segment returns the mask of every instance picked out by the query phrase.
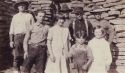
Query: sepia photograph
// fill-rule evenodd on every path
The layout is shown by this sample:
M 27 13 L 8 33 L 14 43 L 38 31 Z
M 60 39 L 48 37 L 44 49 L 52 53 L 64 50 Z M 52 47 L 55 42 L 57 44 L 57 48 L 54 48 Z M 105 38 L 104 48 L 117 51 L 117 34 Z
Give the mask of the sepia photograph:
M 125 73 L 125 16 L 125 0 L 0 0 L 0 73 Z

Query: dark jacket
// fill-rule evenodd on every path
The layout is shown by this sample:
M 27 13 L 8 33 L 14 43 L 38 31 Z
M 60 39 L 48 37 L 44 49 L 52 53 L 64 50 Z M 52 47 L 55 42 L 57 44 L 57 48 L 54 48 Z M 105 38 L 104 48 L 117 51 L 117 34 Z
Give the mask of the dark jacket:
M 69 27 L 70 32 L 71 36 L 71 38 L 75 41 L 76 36 L 75 38 L 75 36 L 78 30 L 79 31 L 85 31 L 85 33 L 87 36 L 87 40 L 88 40 L 92 39 L 94 34 L 93 33 L 93 27 L 91 23 L 86 19 L 83 19 L 79 20 L 77 19 L 74 21 L 73 22 Z

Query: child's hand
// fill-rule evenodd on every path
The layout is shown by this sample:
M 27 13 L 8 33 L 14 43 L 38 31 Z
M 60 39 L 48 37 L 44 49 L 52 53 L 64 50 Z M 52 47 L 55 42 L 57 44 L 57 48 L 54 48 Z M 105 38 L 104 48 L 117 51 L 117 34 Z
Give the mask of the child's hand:
M 83 70 L 87 70 L 87 65 L 83 65 L 82 68 Z

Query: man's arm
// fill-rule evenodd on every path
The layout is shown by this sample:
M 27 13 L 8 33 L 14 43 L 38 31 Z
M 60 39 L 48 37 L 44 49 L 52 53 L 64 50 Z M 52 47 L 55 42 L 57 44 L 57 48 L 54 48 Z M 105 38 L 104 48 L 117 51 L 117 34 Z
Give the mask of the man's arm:
M 24 52 L 27 53 L 28 49 L 28 42 L 30 38 L 30 30 L 28 30 L 24 38 L 23 44 Z
M 10 27 L 9 33 L 10 45 L 11 48 L 14 48 L 14 27 L 15 21 L 14 16 L 13 16 Z
M 89 20 L 87 20 L 88 26 L 88 33 L 89 35 L 87 39 L 88 41 L 92 39 L 94 36 L 94 28 L 92 24 Z
M 35 22 L 34 18 L 31 14 L 30 25 L 33 25 Z
M 109 38 L 108 39 L 109 43 L 112 43 L 114 38 L 115 33 L 113 25 L 110 24 L 109 29 Z
M 13 48 L 14 48 L 14 35 L 12 34 L 9 35 L 10 41 L 10 47 Z
M 52 31 L 53 30 L 49 29 L 47 40 L 47 44 L 48 50 L 50 57 L 51 61 L 54 62 L 55 62 L 56 59 L 53 53 L 52 47 L 52 43 L 53 37 L 52 39 L 53 34 L 52 36 Z

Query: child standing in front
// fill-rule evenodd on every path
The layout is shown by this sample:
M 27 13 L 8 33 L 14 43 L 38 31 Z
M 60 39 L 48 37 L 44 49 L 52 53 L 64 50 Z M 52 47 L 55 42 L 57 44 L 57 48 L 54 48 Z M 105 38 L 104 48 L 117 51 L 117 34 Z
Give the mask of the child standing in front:
M 87 38 L 85 34 L 83 33 L 86 33 L 82 31 L 78 31 L 76 34 L 76 42 L 71 48 L 69 52 L 68 57 L 72 58 L 70 57 L 72 57 L 73 63 L 70 64 L 70 68 L 72 65 L 73 67 L 69 69 L 71 69 L 72 73 L 86 73 L 88 68 L 91 63 L 93 59 L 92 53 L 90 48 L 85 44 L 86 38 Z
M 106 41 L 104 37 L 105 35 L 104 36 L 105 33 L 102 27 L 98 26 L 95 30 L 94 33 L 95 37 L 90 41 L 89 41 L 88 45 L 92 50 L 93 55 L 94 59 L 94 61 L 93 61 L 91 66 L 88 72 L 89 73 L 108 73 L 108 71 L 110 67 L 111 61 L 112 63 L 112 58 L 111 54 L 110 45 L 108 42 L 109 41 Z

